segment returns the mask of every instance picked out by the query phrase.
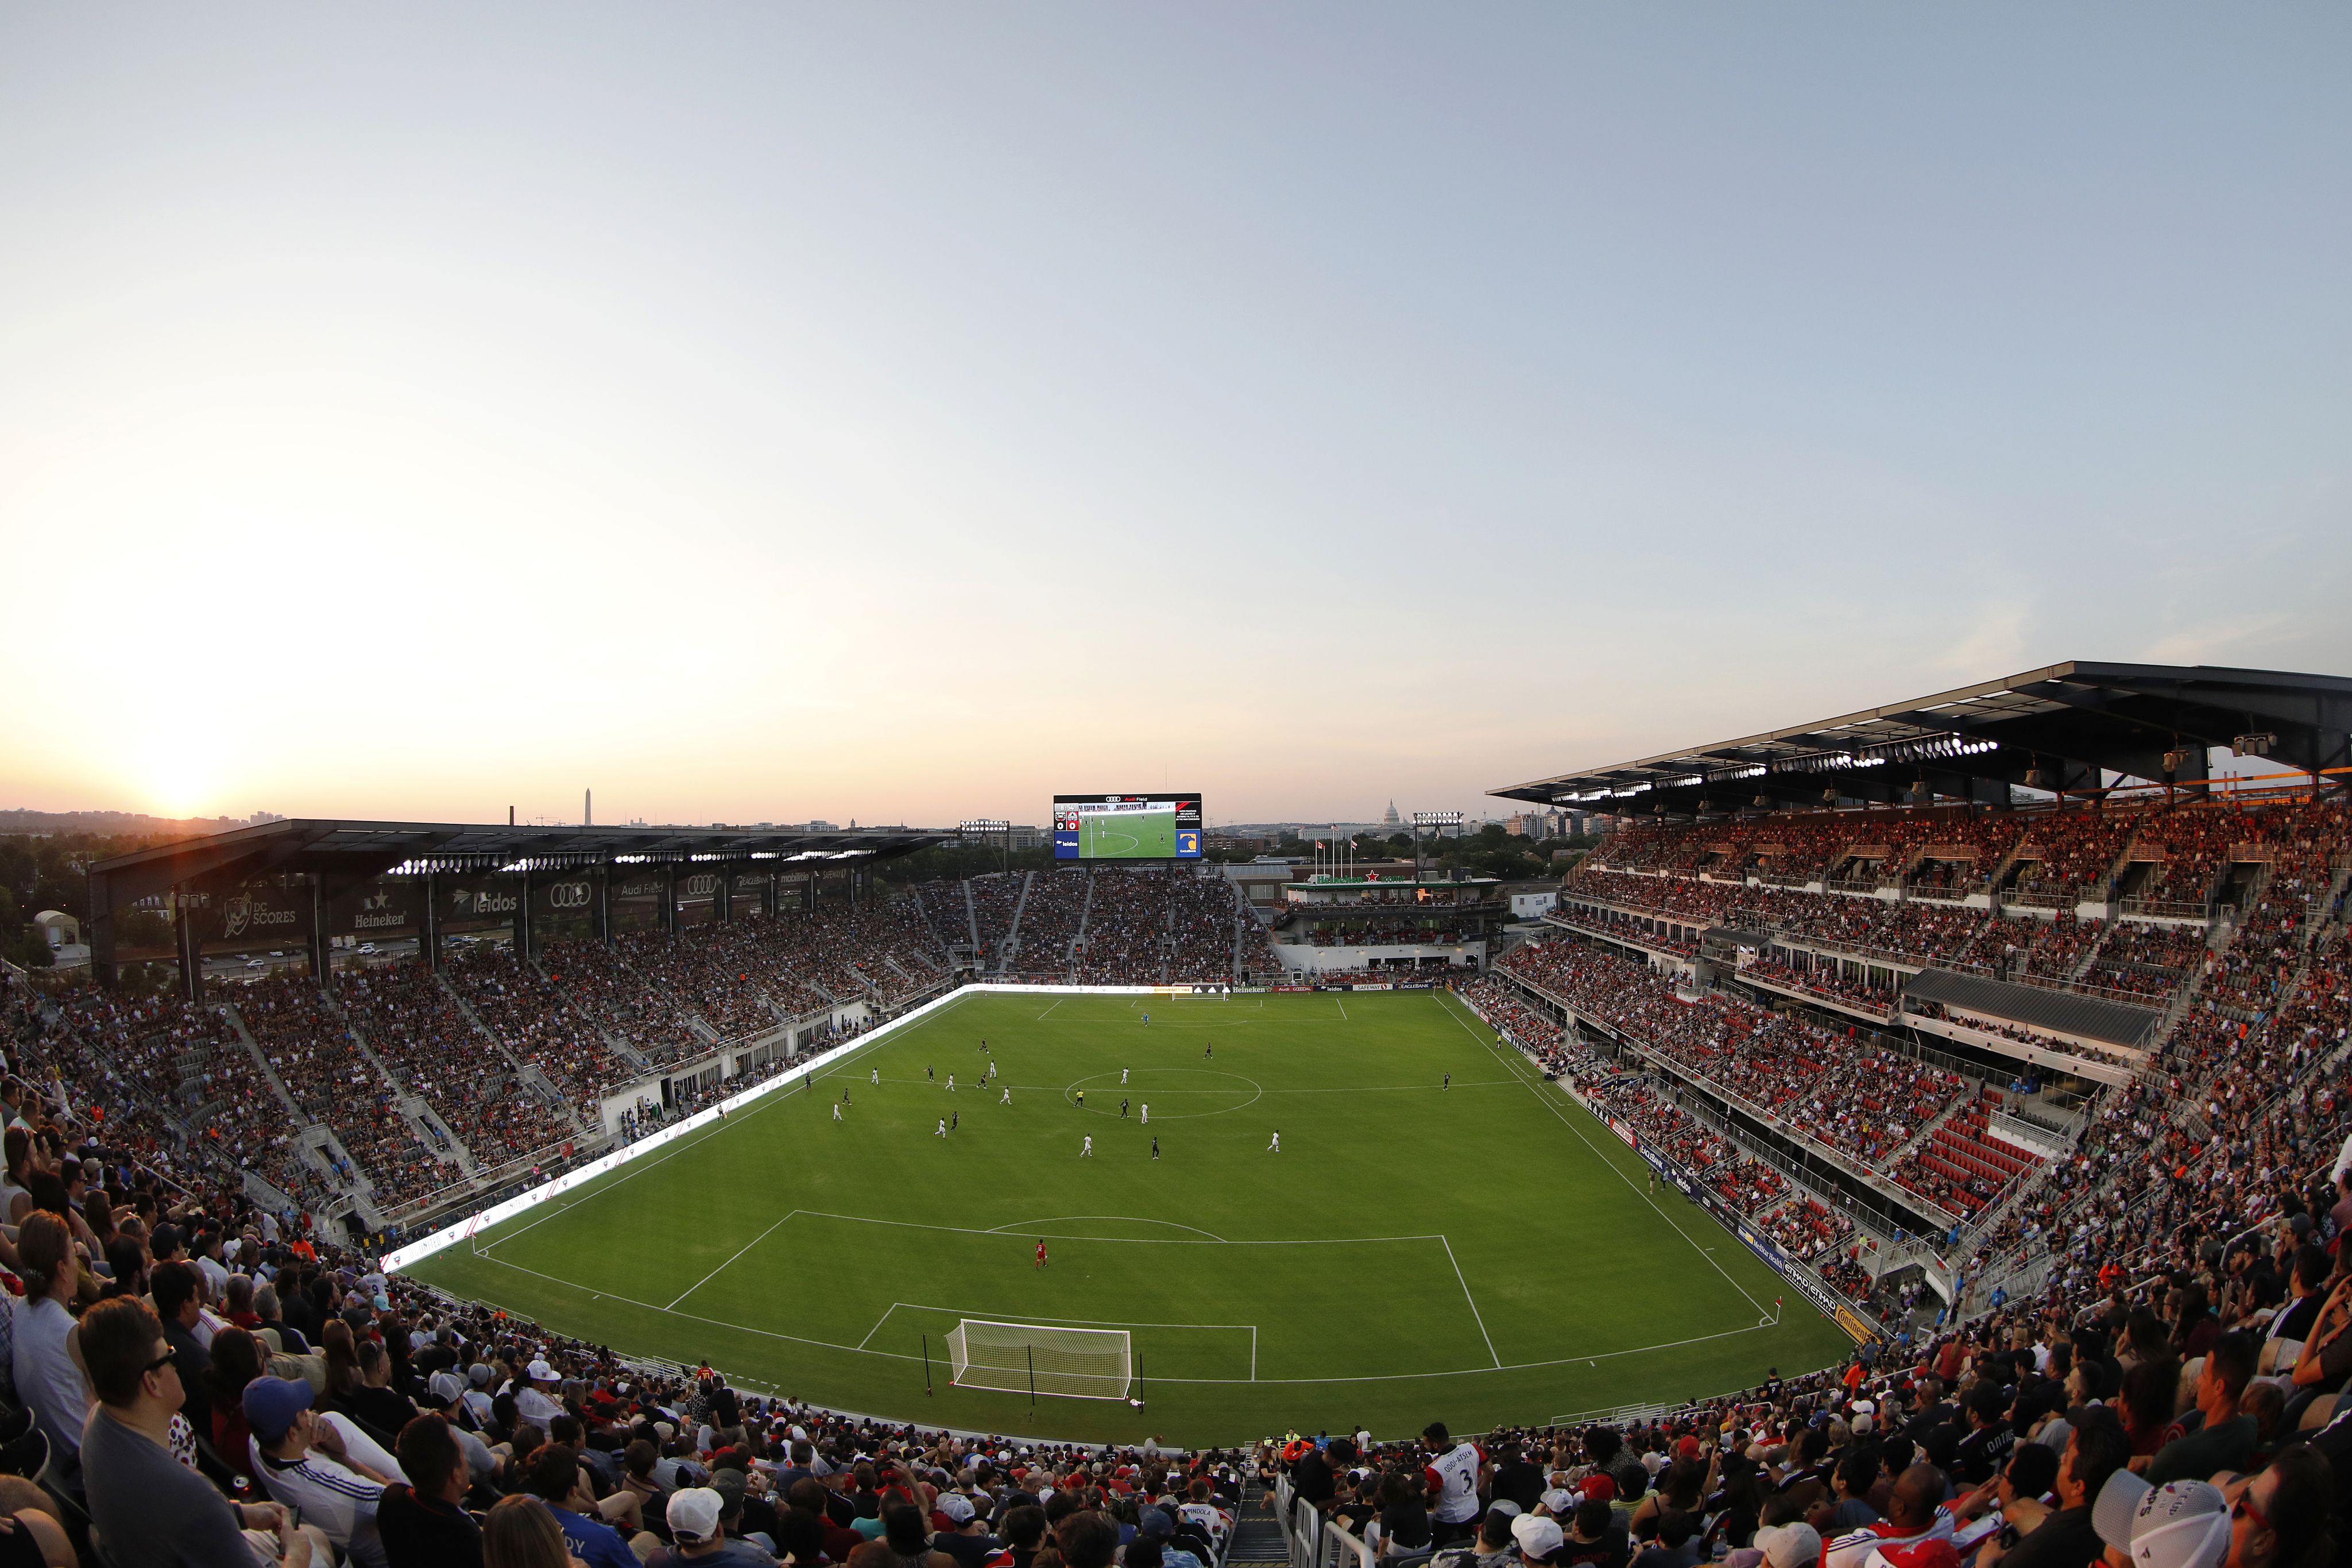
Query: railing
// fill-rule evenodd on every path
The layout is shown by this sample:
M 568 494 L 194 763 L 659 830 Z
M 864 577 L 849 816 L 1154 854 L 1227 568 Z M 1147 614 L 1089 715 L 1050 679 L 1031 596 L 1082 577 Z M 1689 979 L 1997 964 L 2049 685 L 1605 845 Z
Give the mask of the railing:
M 397 1207 L 382 1207 L 381 1211 L 386 1226 L 404 1225 L 435 1210 L 496 1186 L 535 1167 L 562 1159 L 585 1157 L 579 1145 L 589 1145 L 588 1154 L 601 1148 L 606 1140 L 605 1135 L 584 1136 L 556 1142 L 494 1166 L 480 1167 L 473 1176 L 434 1190 Z M 563 1152 L 569 1143 L 575 1152 L 568 1157 Z
M 1853 895 L 1876 896 L 1884 884 L 1876 878 L 1859 879 L 1830 879 L 1824 881 L 1823 887 L 1826 892 Z
M 2118 915 L 2122 917 L 2177 918 L 2204 921 L 2210 918 L 2209 904 L 2200 902 L 2128 897 L 2119 901 Z
M 1286 1544 L 1290 1568 L 1371 1568 L 1375 1557 L 1371 1549 L 1336 1521 L 1324 1518 L 1313 1504 L 1293 1494 L 1286 1477 L 1277 1479 L 1275 1503 Z

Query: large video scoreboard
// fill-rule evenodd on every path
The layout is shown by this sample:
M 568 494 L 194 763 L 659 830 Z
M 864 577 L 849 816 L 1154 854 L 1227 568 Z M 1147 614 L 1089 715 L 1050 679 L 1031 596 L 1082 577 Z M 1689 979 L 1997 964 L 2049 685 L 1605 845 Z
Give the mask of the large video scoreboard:
M 1198 795 L 1055 795 L 1054 806 L 1054 845 L 1057 860 L 1199 860 L 1202 851 L 1202 817 Z

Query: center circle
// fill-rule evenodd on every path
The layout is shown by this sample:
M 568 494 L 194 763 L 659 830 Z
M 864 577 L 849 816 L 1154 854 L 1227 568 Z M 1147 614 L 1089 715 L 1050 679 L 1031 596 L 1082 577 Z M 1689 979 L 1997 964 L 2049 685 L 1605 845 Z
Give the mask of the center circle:
M 1129 1070 L 1129 1082 L 1122 1086 L 1117 1071 L 1074 1081 L 1064 1092 L 1066 1101 L 1075 1105 L 1081 1091 L 1091 1096 L 1082 1109 L 1118 1120 L 1118 1101 L 1123 1097 L 1134 1103 L 1136 1111 L 1129 1119 L 1139 1119 L 1142 1104 L 1151 1104 L 1153 1121 L 1198 1118 L 1237 1111 L 1255 1103 L 1265 1093 L 1261 1085 L 1244 1075 L 1208 1069 L 1151 1067 Z

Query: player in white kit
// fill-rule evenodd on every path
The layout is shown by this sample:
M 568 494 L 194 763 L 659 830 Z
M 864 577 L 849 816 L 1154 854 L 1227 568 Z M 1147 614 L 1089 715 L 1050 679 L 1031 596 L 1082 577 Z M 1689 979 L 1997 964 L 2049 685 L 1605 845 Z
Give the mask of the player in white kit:
M 1081 1157 L 1091 1157 L 1093 1151 L 1091 1135 L 1085 1136 L 1081 1154 Z

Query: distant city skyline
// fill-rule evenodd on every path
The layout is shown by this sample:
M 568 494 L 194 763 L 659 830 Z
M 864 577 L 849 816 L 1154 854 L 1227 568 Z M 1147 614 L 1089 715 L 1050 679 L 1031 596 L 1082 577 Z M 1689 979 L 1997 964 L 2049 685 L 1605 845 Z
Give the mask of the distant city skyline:
M 1312 821 L 1387 804 L 1507 815 L 1487 789 L 2083 657 L 2352 673 L 2352 297 L 2351 119 L 2341 110 L 2352 10 L 1705 8 L 1270 11 L 1216 3 L 1181 10 L 238 10 L 16 8 L 0 15 L 0 801 L 36 810 L 472 821 L 577 817 L 592 785 L 599 821 L 1043 821 L 1055 791 L 1198 789 L 1214 821 Z

